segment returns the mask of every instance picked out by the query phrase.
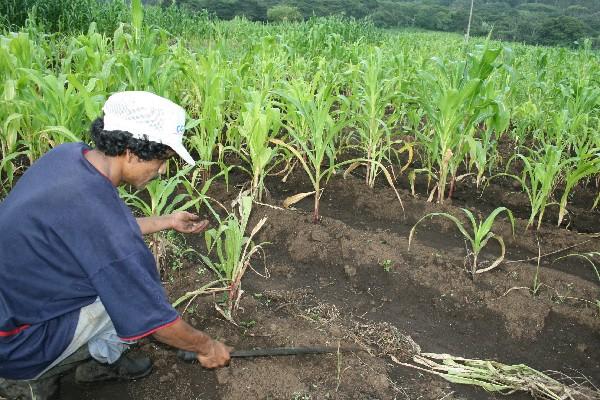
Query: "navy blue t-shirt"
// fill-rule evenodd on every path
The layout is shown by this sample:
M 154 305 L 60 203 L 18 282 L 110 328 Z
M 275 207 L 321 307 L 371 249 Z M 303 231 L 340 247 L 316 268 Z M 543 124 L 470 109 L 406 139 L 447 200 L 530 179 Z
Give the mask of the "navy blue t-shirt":
M 83 151 L 88 148 L 80 142 L 61 145 L 50 151 L 30 167 L 0 205 L 0 377 L 12 379 L 29 379 L 35 377 L 60 355 L 72 340 L 79 316 L 79 310 L 100 298 L 113 322 L 119 337 L 125 340 L 136 340 L 176 321 L 180 317 L 168 301 L 159 277 L 154 259 L 144 241 L 137 222 L 111 182 L 84 158 Z

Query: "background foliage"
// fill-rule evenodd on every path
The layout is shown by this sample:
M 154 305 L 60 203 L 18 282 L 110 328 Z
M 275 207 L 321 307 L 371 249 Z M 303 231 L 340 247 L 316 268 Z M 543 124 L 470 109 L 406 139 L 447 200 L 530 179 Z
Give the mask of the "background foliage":
M 185 25 L 178 20 L 191 23 L 190 16 L 181 14 L 178 8 L 183 8 L 206 19 L 208 15 L 222 19 L 231 19 L 242 16 L 250 20 L 278 22 L 283 21 L 295 21 L 316 16 L 341 15 L 358 19 L 369 18 L 377 27 L 422 29 L 452 32 L 462 32 L 466 29 L 470 4 L 470 0 L 308 0 L 289 1 L 285 0 L 145 0 L 144 3 L 155 5 L 168 10 L 171 21 L 165 21 L 164 14 L 148 9 L 146 21 L 168 27 L 171 33 L 178 34 L 177 28 Z M 590 38 L 594 47 L 600 46 L 600 0 L 522 0 L 475 0 L 471 35 L 485 36 L 491 31 L 494 39 L 518 41 L 534 44 L 575 46 L 585 38 Z M 120 21 L 128 21 L 127 0 L 0 0 L 0 22 L 15 27 L 24 25 L 29 13 L 33 13 L 48 31 L 85 31 L 91 21 L 97 21 L 101 32 L 112 32 Z

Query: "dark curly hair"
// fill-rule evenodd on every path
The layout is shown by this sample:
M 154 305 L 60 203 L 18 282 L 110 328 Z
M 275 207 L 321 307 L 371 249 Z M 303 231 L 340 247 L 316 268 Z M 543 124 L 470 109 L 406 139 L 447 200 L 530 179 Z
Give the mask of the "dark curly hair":
M 90 130 L 91 137 L 97 149 L 98 150 L 109 156 L 119 156 L 124 154 L 127 148 L 140 159 L 147 161 L 159 159 L 164 160 L 169 158 L 175 154 L 173 150 L 166 145 L 150 141 L 146 139 L 134 139 L 132 134 L 126 131 L 115 130 L 113 131 L 105 131 L 103 117 L 100 117 L 93 121 Z

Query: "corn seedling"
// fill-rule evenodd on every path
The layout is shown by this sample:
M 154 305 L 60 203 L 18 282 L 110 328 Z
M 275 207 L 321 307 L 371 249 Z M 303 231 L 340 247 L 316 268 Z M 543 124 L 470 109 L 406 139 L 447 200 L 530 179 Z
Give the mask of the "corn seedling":
M 180 170 L 168 179 L 155 179 L 148 183 L 145 188 L 134 193 L 130 193 L 123 187 L 119 187 L 120 195 L 127 204 L 135 208 L 145 217 L 150 217 L 167 215 L 177 211 L 184 211 L 194 206 L 204 199 L 200 196 L 194 197 L 187 193 L 174 194 L 175 191 L 185 178 L 185 175 L 190 171 L 192 167 L 187 167 Z M 151 248 L 159 271 L 164 268 L 165 256 L 165 238 L 164 234 L 160 232 L 156 232 L 152 236 Z M 141 192 L 146 192 L 149 201 L 144 200 Z
M 243 292 L 241 288 L 241 280 L 246 270 L 250 266 L 253 255 L 261 251 L 264 243 L 258 244 L 253 243 L 252 239 L 262 227 L 266 221 L 266 216 L 260 220 L 246 237 L 246 230 L 252 208 L 252 197 L 240 193 L 236 201 L 237 211 L 232 211 L 224 220 L 220 221 L 219 227 L 205 231 L 205 240 L 208 251 L 207 255 L 200 255 L 203 261 L 217 276 L 220 282 L 225 285 L 227 294 L 227 301 L 224 309 L 216 305 L 218 311 L 228 320 L 233 322 L 233 315 L 237 308 Z M 209 256 L 213 253 L 214 262 Z
M 203 171 L 203 179 L 207 180 L 210 175 L 215 149 L 219 147 L 219 159 L 223 156 L 222 137 L 222 132 L 225 126 L 226 111 L 227 79 L 224 73 L 226 67 L 222 64 L 222 60 L 219 52 L 211 49 L 204 55 L 192 55 L 184 65 L 184 71 L 191 83 L 187 89 L 186 102 L 192 117 L 198 120 L 188 140 L 189 144 L 197 153 L 200 159 L 200 166 Z
M 492 226 L 497 216 L 503 211 L 509 216 L 514 236 L 514 219 L 511 211 L 504 207 L 498 207 L 483 221 L 477 222 L 471 211 L 466 209 L 462 209 L 471 223 L 471 229 L 470 233 L 460 220 L 456 217 L 447 213 L 430 213 L 421 218 L 411 229 L 409 236 L 408 246 L 410 251 L 410 246 L 417 227 L 423 220 L 438 216 L 450 219 L 457 227 L 463 236 L 471 244 L 472 260 L 470 273 L 473 278 L 478 274 L 494 269 L 503 261 L 505 253 L 505 246 L 502 237 L 491 232 Z M 501 250 L 501 255 L 487 267 L 483 268 L 478 268 L 478 258 L 481 251 L 492 237 L 499 243 Z
M 279 148 L 275 146 L 271 147 L 269 142 L 279 130 L 280 126 L 280 111 L 276 108 L 272 107 L 270 100 L 263 97 L 261 93 L 257 91 L 252 91 L 247 93 L 249 98 L 244 107 L 237 125 L 237 130 L 246 143 L 245 149 L 241 152 L 242 156 L 250 166 L 249 172 L 252 179 L 251 184 L 251 196 L 262 202 L 262 195 L 264 191 L 264 179 L 270 165 L 277 155 Z
M 507 168 L 509 167 L 514 159 L 522 160 L 523 168 L 521 176 L 506 174 L 499 174 L 512 177 L 518 181 L 526 192 L 531 207 L 531 211 L 527 227 L 531 227 L 537 216 L 537 229 L 540 228 L 542 220 L 546 207 L 551 204 L 554 204 L 551 199 L 559 179 L 562 175 L 563 170 L 567 167 L 568 161 L 562 159 L 562 148 L 552 145 L 548 145 L 538 153 L 532 152 L 531 158 L 520 154 L 515 155 L 509 162 Z
M 583 180 L 589 177 L 599 176 L 600 172 L 600 153 L 592 154 L 587 153 L 574 158 L 570 159 L 575 166 L 570 168 L 567 168 L 565 172 L 565 188 L 559 204 L 558 227 L 560 225 L 567 211 L 567 203 L 569 195 L 575 186 Z

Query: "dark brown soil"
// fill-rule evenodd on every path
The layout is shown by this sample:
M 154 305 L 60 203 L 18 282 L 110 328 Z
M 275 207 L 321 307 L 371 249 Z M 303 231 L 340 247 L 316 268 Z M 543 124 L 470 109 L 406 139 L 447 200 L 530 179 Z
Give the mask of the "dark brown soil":
M 395 364 L 389 354 L 409 361 L 413 347 L 389 346 L 376 340 L 389 337 L 390 332 L 409 336 L 425 351 L 511 363 L 524 363 L 536 369 L 560 371 L 572 377 L 585 376 L 598 386 L 600 382 L 600 313 L 595 301 L 600 298 L 600 283 L 591 267 L 579 258 L 555 259 L 571 252 L 598 251 L 600 242 L 598 236 L 599 214 L 574 206 L 570 217 L 580 233 L 545 223 L 540 231 L 526 230 L 527 207 L 516 193 L 508 193 L 502 185 L 490 185 L 482 197 L 473 186 L 463 185 L 449 204 L 435 205 L 401 190 L 404 212 L 390 188 L 368 189 L 360 179 L 333 177 L 322 196 L 322 222 L 316 225 L 311 222 L 312 199 L 305 199 L 290 210 L 255 205 L 252 223 L 265 216 L 269 219 L 256 239 L 265 242 L 268 279 L 248 270 L 242 284 L 245 291 L 237 317 L 239 328 L 223 320 L 214 308 L 215 297 L 198 297 L 183 314 L 186 321 L 239 349 L 299 345 L 357 346 L 369 350 L 346 353 L 233 360 L 230 366 L 213 372 L 177 359 L 173 350 L 146 339 L 134 351 L 152 356 L 156 369 L 150 377 L 131 383 L 118 383 L 81 387 L 74 384 L 72 374 L 63 378 L 61 399 L 122 399 L 228 399 L 479 399 L 502 398 L 479 389 L 449 383 L 440 378 Z M 459 216 L 463 206 L 485 216 L 499 205 L 508 205 L 518 218 L 514 238 L 506 219 L 498 219 L 493 231 L 504 237 L 507 245 L 506 260 L 498 268 L 471 279 L 465 268 L 466 244 L 451 221 L 439 218 L 422 223 L 409 252 L 408 233 L 415 222 L 428 212 L 443 211 Z M 172 299 L 199 287 L 209 276 L 197 274 L 200 264 L 187 263 L 176 271 L 167 271 L 164 282 Z M 310 189 L 305 178 L 297 174 L 286 183 L 270 179 L 271 205 L 278 205 L 287 196 Z M 236 195 L 238 189 L 231 184 L 229 193 L 219 183 L 210 188 L 213 196 L 225 204 Z M 541 285 L 535 297 L 531 292 L 536 273 L 538 245 L 542 254 L 570 249 L 541 258 L 538 277 Z M 491 242 L 481 255 L 483 266 L 499 253 Z M 188 238 L 188 243 L 201 250 L 202 237 Z M 513 394 L 508 398 L 527 399 L 527 394 Z M 261 272 L 263 263 L 258 258 L 253 265 Z

